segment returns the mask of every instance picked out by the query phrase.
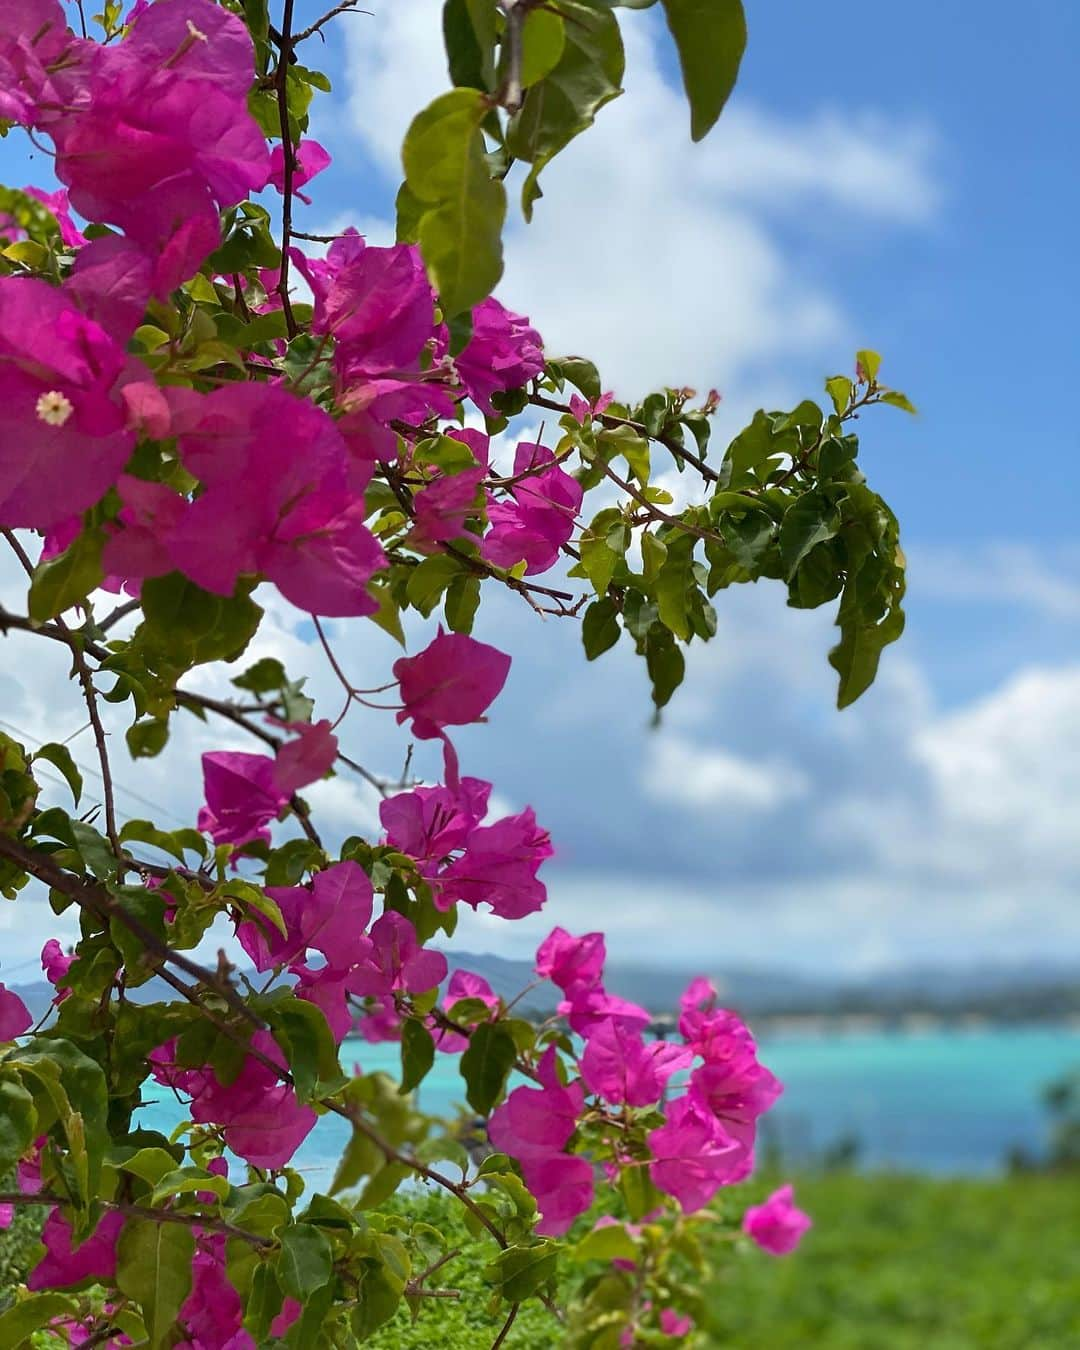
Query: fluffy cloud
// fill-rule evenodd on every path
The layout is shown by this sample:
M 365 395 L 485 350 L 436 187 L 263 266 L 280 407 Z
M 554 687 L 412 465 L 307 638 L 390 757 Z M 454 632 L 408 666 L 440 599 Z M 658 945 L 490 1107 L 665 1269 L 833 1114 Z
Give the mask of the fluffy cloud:
M 772 810 L 805 794 L 808 782 L 802 773 L 780 760 L 757 762 L 720 749 L 703 749 L 680 737 L 662 737 L 652 741 L 647 754 L 643 774 L 643 786 L 646 796 L 707 813 L 722 809 L 750 813 Z

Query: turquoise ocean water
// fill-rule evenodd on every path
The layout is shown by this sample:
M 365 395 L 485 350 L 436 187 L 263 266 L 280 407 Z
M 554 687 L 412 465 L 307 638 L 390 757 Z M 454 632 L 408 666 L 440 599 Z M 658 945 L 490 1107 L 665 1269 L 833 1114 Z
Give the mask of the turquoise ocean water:
M 1007 1150 L 1018 1145 L 1036 1154 L 1046 1145 L 1046 1120 L 1038 1095 L 1048 1081 L 1080 1063 L 1080 1028 L 1042 1026 L 1025 1028 L 984 1027 L 917 1032 L 859 1032 L 787 1035 L 761 1038 L 760 1057 L 784 1081 L 786 1091 L 770 1115 L 774 1131 L 792 1162 L 820 1152 L 847 1135 L 859 1139 L 859 1165 L 948 1174 L 989 1174 L 1002 1166 Z M 295 1161 L 316 1187 L 327 1184 L 347 1139 L 347 1123 L 326 1115 L 309 1135 Z M 440 1056 L 420 1090 L 420 1107 L 432 1115 L 451 1113 L 464 1096 L 456 1056 Z M 347 1042 L 341 1060 L 347 1072 L 355 1060 L 365 1072 L 398 1071 L 398 1046 Z M 178 1120 L 176 1104 L 163 1098 L 141 1112 L 143 1125 L 169 1132 Z

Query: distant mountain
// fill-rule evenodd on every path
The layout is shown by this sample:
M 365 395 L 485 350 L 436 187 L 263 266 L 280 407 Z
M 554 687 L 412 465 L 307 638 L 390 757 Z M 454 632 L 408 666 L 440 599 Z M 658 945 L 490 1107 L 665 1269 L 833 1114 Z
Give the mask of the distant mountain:
M 605 982 L 607 989 L 658 1014 L 673 1013 L 692 973 L 707 974 L 718 987 L 721 1002 L 749 1017 L 865 1013 L 898 1016 L 908 1012 L 930 1012 L 948 1016 L 968 1012 L 1014 1020 L 1046 1018 L 1080 1013 L 1080 963 L 1043 961 L 948 967 L 899 968 L 859 980 L 810 976 L 782 970 L 735 970 L 689 972 L 672 968 L 613 963 L 607 967 Z M 485 953 L 447 951 L 449 970 L 463 969 L 482 976 L 507 1003 L 533 985 L 516 1006 L 521 1013 L 532 1016 L 550 1015 L 563 995 L 547 981 L 535 982 L 532 963 Z M 43 981 L 13 987 L 37 1021 L 54 1000 L 54 987 Z M 169 986 L 156 977 L 127 992 L 127 998 L 137 1003 L 170 1002 L 176 997 Z

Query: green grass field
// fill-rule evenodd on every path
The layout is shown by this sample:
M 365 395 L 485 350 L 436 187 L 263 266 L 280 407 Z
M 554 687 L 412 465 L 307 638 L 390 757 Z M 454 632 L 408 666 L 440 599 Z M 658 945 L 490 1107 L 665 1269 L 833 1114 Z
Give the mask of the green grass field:
M 797 1199 L 816 1222 L 799 1252 L 782 1260 L 723 1244 L 718 1278 L 707 1296 L 708 1319 L 697 1345 L 756 1350 L 1034 1350 L 1080 1350 L 1080 1177 L 1035 1175 L 984 1181 L 937 1181 L 916 1177 L 868 1176 L 847 1173 L 804 1178 L 796 1182 Z M 488 1350 L 494 1333 L 484 1310 L 489 1292 L 481 1277 L 481 1261 L 460 1258 L 446 1267 L 443 1285 L 463 1292 L 459 1302 L 443 1301 L 414 1325 L 401 1313 L 372 1344 L 380 1350 Z M 547 1312 L 535 1301 L 525 1305 L 505 1345 L 511 1350 L 558 1350 L 558 1331 Z M 414 1196 L 409 1201 L 454 1242 L 461 1223 L 442 1197 Z M 11 1274 L 4 1247 L 12 1242 L 0 1234 L 0 1272 Z
M 797 1199 L 814 1216 L 815 1226 L 796 1255 L 778 1260 L 752 1249 L 737 1254 L 725 1243 L 719 1277 L 707 1300 L 710 1315 L 698 1344 L 752 1350 L 1069 1350 L 1080 1350 L 1080 1177 L 1029 1176 L 983 1181 L 936 1181 L 923 1178 L 834 1174 L 797 1181 Z M 447 1269 L 446 1283 L 464 1291 L 462 1303 L 442 1305 L 437 1323 L 425 1317 L 412 1327 L 403 1316 L 378 1338 L 378 1350 L 486 1350 L 492 1335 L 482 1313 L 486 1294 L 478 1269 L 458 1262 Z M 524 1309 L 506 1344 L 514 1350 L 556 1350 L 559 1335 L 543 1309 L 534 1303 Z M 457 1221 L 434 1199 L 443 1230 Z

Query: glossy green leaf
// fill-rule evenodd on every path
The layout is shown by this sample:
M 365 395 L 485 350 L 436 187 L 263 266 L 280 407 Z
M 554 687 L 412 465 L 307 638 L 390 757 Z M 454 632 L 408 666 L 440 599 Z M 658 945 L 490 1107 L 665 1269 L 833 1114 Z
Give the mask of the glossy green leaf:
M 552 1241 L 541 1240 L 533 1244 L 512 1246 L 502 1251 L 488 1267 L 485 1273 L 488 1280 L 497 1285 L 503 1298 L 512 1303 L 517 1303 L 539 1292 L 554 1278 L 557 1269 L 559 1246 Z
M 735 85 L 747 38 L 746 20 L 741 0 L 662 0 L 667 22 L 677 48 L 685 90 L 691 111 L 691 134 L 694 141 L 701 141 L 716 122 Z
M 321 1230 L 309 1224 L 292 1224 L 280 1233 L 281 1250 L 277 1266 L 280 1283 L 286 1294 L 302 1302 L 330 1281 L 332 1270 L 332 1251 L 328 1238 Z
M 406 182 L 413 195 L 426 206 L 418 227 L 419 245 L 445 315 L 449 318 L 479 303 L 491 293 L 503 272 L 501 230 L 506 210 L 505 188 L 490 177 L 480 127 L 490 109 L 483 93 L 461 87 L 439 97 L 411 122 L 402 150 Z
M 45 622 L 85 600 L 104 578 L 101 556 L 105 540 L 104 533 L 99 529 L 87 529 L 80 534 L 65 551 L 35 568 L 29 589 L 28 610 L 30 617 L 38 622 Z
M 483 1023 L 474 1030 L 468 1046 L 461 1056 L 460 1070 L 466 1084 L 468 1102 L 478 1114 L 487 1117 L 503 1092 L 508 1076 L 516 1060 L 517 1051 L 512 1035 L 502 1023 Z
M 424 1079 L 434 1063 L 435 1051 L 434 1040 L 424 1024 L 414 1019 L 409 1019 L 403 1024 L 401 1045 L 402 1079 L 399 1091 L 403 1096 L 415 1089 Z
M 32 1095 L 15 1076 L 0 1078 L 0 1177 L 8 1172 L 29 1148 L 35 1137 L 36 1114 Z
M 802 561 L 816 545 L 834 537 L 840 526 L 840 513 L 829 499 L 817 491 L 810 491 L 797 498 L 784 515 L 779 534 L 780 553 L 787 577 L 791 578 Z
M 66 746 L 55 742 L 50 742 L 40 747 L 32 756 L 32 761 L 45 760 L 51 763 L 60 771 L 71 790 L 75 805 L 78 805 L 83 789 L 83 778 L 70 753 Z
M 117 1248 L 117 1287 L 141 1308 L 150 1347 L 164 1345 L 176 1326 L 177 1315 L 191 1289 L 194 1236 L 191 1228 L 181 1224 L 129 1219 L 121 1232 Z
M 538 180 L 541 171 L 560 150 L 591 125 L 601 107 L 620 94 L 625 62 L 619 27 L 612 14 L 576 0 L 562 0 L 557 10 L 564 19 L 565 45 L 559 62 L 546 77 L 527 91 L 521 111 L 511 122 L 506 143 L 512 155 L 533 165 L 521 190 L 525 219 L 531 219 L 534 203 L 540 195 Z
M 605 596 L 593 602 L 585 612 L 582 624 L 582 634 L 586 657 L 591 661 L 615 645 L 622 633 L 618 620 L 618 612 L 613 602 Z
M 53 1319 L 72 1316 L 78 1309 L 78 1301 L 73 1296 L 50 1292 L 33 1295 L 15 1304 L 0 1314 L 0 1345 L 7 1350 L 17 1350 L 27 1344 L 34 1332 L 47 1326 Z

